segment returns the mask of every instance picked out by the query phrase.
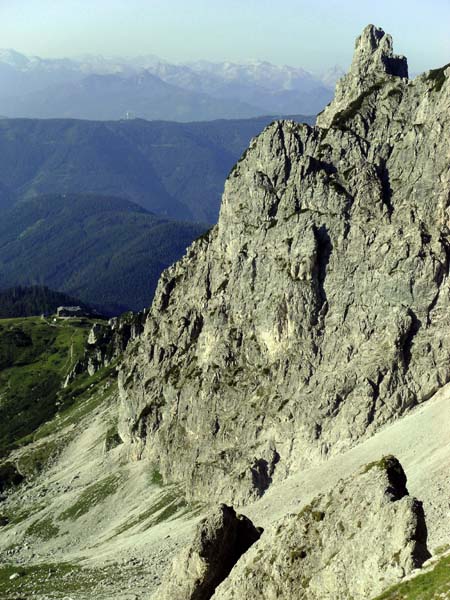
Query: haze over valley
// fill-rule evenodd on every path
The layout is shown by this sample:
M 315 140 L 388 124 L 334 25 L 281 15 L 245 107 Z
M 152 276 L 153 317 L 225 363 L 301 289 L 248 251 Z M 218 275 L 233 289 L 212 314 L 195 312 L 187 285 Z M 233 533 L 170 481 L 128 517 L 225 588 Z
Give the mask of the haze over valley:
M 340 67 L 330 68 L 320 76 L 315 76 L 300 67 L 277 66 L 264 61 L 241 63 L 199 61 L 186 64 L 172 64 L 155 56 L 107 59 L 100 56 L 87 56 L 82 59 L 45 59 L 21 54 L 13 50 L 0 50 L 0 114 L 7 117 L 48 118 L 71 118 L 101 120 L 133 118 L 142 118 L 152 120 L 201 121 L 215 119 L 245 118 L 266 115 L 304 114 L 315 115 L 331 100 L 335 82 L 344 73 Z

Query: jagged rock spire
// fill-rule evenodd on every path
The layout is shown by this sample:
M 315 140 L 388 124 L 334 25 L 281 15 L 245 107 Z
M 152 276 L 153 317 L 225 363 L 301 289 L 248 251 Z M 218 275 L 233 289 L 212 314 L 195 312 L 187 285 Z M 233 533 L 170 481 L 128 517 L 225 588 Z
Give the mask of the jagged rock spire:
M 369 24 L 357 39 L 355 45 L 355 49 L 351 69 L 349 74 L 356 75 L 365 76 L 371 73 L 375 73 L 391 75 L 401 77 L 408 77 L 408 70 L 407 59 L 403 56 L 394 55 L 392 37 L 381 29 Z
M 345 109 L 363 93 L 387 77 L 393 77 L 408 78 L 408 67 L 406 57 L 393 54 L 393 46 L 392 37 L 384 32 L 384 30 L 373 25 L 368 25 L 357 39 L 355 45 L 355 49 L 350 70 L 344 77 L 339 80 L 336 86 L 335 98 L 318 117 L 317 124 L 322 127 L 329 127 L 334 116 L 339 112 Z

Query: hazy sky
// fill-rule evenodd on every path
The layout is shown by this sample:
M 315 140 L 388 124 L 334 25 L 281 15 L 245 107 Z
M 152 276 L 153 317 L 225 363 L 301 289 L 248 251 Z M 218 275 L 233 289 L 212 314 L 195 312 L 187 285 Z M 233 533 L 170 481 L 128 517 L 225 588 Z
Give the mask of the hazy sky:
M 85 53 L 116 55 L 156 54 L 171 61 L 178 62 L 198 59 L 242 61 L 248 59 L 262 59 L 281 64 L 285 63 L 317 71 L 338 64 L 346 67 L 350 62 L 355 38 L 366 24 L 373 23 L 382 27 L 394 36 L 395 50 L 408 56 L 411 71 L 420 71 L 450 62 L 450 0 L 272 0 L 0 0 L 1 47 L 46 57 L 76 56 Z

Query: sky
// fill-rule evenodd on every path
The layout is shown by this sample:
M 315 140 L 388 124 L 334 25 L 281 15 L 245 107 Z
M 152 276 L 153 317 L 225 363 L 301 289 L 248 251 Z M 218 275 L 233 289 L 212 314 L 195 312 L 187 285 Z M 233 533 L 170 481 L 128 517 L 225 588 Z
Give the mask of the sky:
M 368 23 L 373 23 L 393 35 L 395 51 L 408 57 L 410 72 L 419 72 L 450 63 L 450 0 L 295 0 L 0 0 L 1 47 L 44 57 L 72 57 L 84 54 L 101 54 L 107 56 L 133 56 L 154 54 L 172 62 L 184 62 L 201 59 L 216 61 L 228 60 L 238 62 L 255 59 L 303 67 L 314 72 L 320 72 L 336 64 L 346 68 L 351 61 L 354 40 Z

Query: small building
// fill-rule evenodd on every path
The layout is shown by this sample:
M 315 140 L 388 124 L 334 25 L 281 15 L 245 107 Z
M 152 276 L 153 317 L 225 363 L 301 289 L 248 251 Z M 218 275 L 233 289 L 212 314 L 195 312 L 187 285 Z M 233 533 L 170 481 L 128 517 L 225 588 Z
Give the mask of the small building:
M 88 317 L 91 315 L 86 310 L 79 306 L 59 306 L 56 311 L 56 316 L 59 318 L 71 318 Z

